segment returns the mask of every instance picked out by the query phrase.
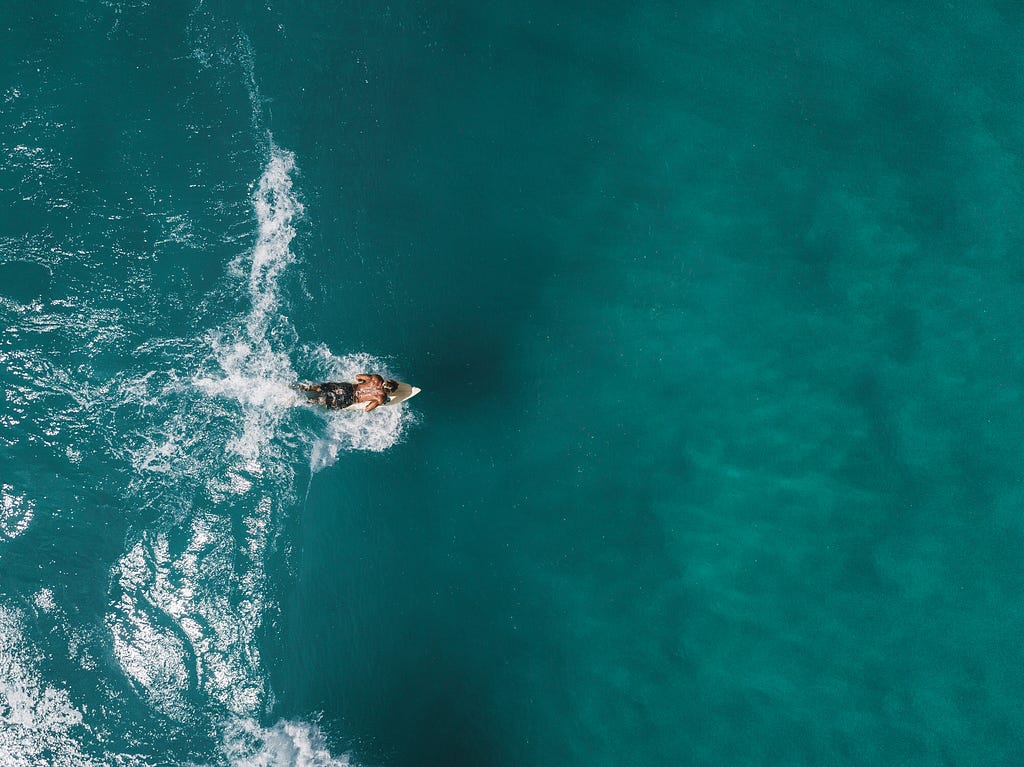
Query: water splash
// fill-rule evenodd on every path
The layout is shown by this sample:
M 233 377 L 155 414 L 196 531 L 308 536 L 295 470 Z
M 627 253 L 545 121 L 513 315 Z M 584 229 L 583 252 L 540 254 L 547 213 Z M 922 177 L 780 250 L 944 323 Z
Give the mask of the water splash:
M 340 455 L 349 451 L 362 451 L 381 452 L 399 443 L 406 426 L 414 422 L 415 416 L 405 407 L 376 408 L 370 415 L 348 411 L 325 413 L 324 432 L 313 441 L 310 459 L 310 472 L 315 473 L 335 463 Z M 336 356 L 323 344 L 305 350 L 304 357 L 307 367 L 319 381 L 334 380 L 352 381 L 357 373 L 372 371 L 391 378 L 393 374 L 383 361 L 364 353 Z
M 263 727 L 253 720 L 240 719 L 231 723 L 224 733 L 224 752 L 232 767 L 350 767 L 351 763 L 347 755 L 336 757 L 332 755 L 321 730 L 315 723 L 283 720 L 271 727 Z

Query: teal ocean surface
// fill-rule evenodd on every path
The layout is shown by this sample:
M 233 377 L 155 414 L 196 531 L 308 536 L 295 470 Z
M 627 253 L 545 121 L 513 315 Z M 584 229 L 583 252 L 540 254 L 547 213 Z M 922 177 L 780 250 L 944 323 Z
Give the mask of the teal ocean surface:
M 1007 765 L 1024 763 L 1024 472 L 1024 357 L 1023 10 L 1015 3 L 563 3 L 42 0 L 7 4 L 0 22 L 0 374 L 0 767 L 608 767 L 670 765 Z M 301 408 L 290 382 L 346 379 L 369 370 L 422 386 L 414 401 L 364 415 Z

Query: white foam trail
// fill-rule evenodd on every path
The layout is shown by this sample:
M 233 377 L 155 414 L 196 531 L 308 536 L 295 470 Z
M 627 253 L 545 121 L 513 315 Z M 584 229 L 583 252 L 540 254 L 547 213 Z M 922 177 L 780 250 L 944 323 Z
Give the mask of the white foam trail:
M 134 531 L 119 561 L 111 569 L 111 597 L 102 626 L 72 627 L 52 589 L 38 588 L 25 599 L 36 620 L 60 629 L 49 637 L 67 639 L 68 660 L 104 679 L 110 656 L 154 711 L 204 734 L 222 737 L 223 753 L 210 756 L 212 764 L 336 767 L 349 759 L 332 757 L 317 724 L 283 721 L 267 728 L 257 723 L 274 705 L 258 644 L 273 600 L 266 567 L 294 492 L 296 465 L 325 433 L 324 423 L 305 409 L 287 385 L 297 378 L 292 365 L 308 370 L 287 317 L 283 278 L 295 260 L 291 247 L 302 206 L 293 189 L 294 155 L 271 145 L 270 154 L 251 196 L 258 230 L 255 245 L 229 265 L 247 306 L 215 331 L 198 338 L 158 338 L 139 344 L 142 327 L 159 327 L 175 296 L 153 277 L 147 254 L 134 252 L 134 240 L 115 231 L 94 243 L 95 230 L 62 241 L 49 234 L 0 239 L 0 261 L 21 258 L 56 267 L 69 263 L 65 297 L 23 305 L 0 298 L 0 308 L 9 317 L 8 346 L 0 352 L 9 380 L 0 447 L 49 449 L 92 481 L 91 461 L 122 460 L 127 472 L 104 475 L 103 491 L 122 491 Z M 83 704 L 92 694 L 45 678 L 53 644 L 31 642 L 23 613 L 0 602 L 0 767 L 143 765 L 142 757 L 108 752 L 106 737 L 144 743 L 160 734 L 123 732 L 122 725 L 133 723 L 135 700 L 125 701 L 119 680 L 104 699 L 109 711 Z M 25 126 L 0 144 L 0 154 L 33 197 L 52 210 L 99 194 L 66 171 L 66 160 L 47 148 L 47 136 L 64 129 L 32 105 L 32 97 L 10 87 L 1 95 L 7 108 L 24 114 Z M 258 129 L 260 104 L 251 47 L 226 26 L 216 28 L 201 0 L 188 27 L 201 66 L 240 62 L 253 106 L 253 126 Z M 201 252 L 209 243 L 251 240 L 249 223 L 204 228 L 163 204 L 143 213 L 161 224 L 153 258 L 167 244 Z M 15 479 L 0 488 L 0 544 L 32 527 L 33 518 L 60 511 L 32 500 Z M 105 203 L 94 214 L 110 223 L 138 213 L 134 206 Z M 125 370 L 110 376 L 108 361 L 130 359 Z M 380 444 L 369 437 L 349 440 L 353 449 Z M 213 208 L 222 212 L 232 205 L 215 199 Z M 149 190 L 156 205 L 161 191 Z
M 246 329 L 249 340 L 256 343 L 264 342 L 271 318 L 275 317 L 280 305 L 279 278 L 285 268 L 296 260 L 289 247 L 295 235 L 293 220 L 303 213 L 303 207 L 293 193 L 291 174 L 295 166 L 295 159 L 292 153 L 272 145 L 270 160 L 259 180 L 253 199 L 259 230 L 256 246 L 248 259 L 237 258 L 230 266 L 233 272 L 244 274 L 244 265 L 248 262 L 248 285 L 252 308 L 246 320 Z
M 158 371 L 117 380 L 109 392 L 128 421 L 149 424 L 114 447 L 135 468 L 130 487 L 140 506 L 156 515 L 112 569 L 111 608 L 105 620 L 116 660 L 142 696 L 157 712 L 190 726 L 220 729 L 225 757 L 232 766 L 342 767 L 349 758 L 332 756 L 317 725 L 283 721 L 270 728 L 257 723 L 274 704 L 258 644 L 272 599 L 267 567 L 295 492 L 296 456 L 308 449 L 313 472 L 333 463 L 344 450 L 383 450 L 395 444 L 413 415 L 404 407 L 376 409 L 372 414 L 310 410 L 289 386 L 297 380 L 296 366 L 308 380 L 352 380 L 360 371 L 391 375 L 382 361 L 365 354 L 337 356 L 324 346 L 297 347 L 281 282 L 296 257 L 290 247 L 303 209 L 293 190 L 294 155 L 271 144 L 271 154 L 251 196 L 259 233 L 251 251 L 228 264 L 248 306 L 236 317 L 200 340 L 201 349 L 186 341 L 156 342 L 146 349 Z
M 157 481 L 139 481 L 135 487 L 168 509 L 157 530 L 145 532 L 114 567 L 115 607 L 107 621 L 118 662 L 154 708 L 182 722 L 191 719 L 196 692 L 229 716 L 257 717 L 271 700 L 257 645 L 270 596 L 265 560 L 274 547 L 284 510 L 294 493 L 294 464 L 279 436 L 296 398 L 286 384 L 294 379 L 287 351 L 277 344 L 278 337 L 292 337 L 281 311 L 280 276 L 294 258 L 289 246 L 295 234 L 292 222 L 303 210 L 292 192 L 293 155 L 275 147 L 252 196 L 259 234 L 250 255 L 231 262 L 230 272 L 245 281 L 249 306 L 247 313 L 208 336 L 208 352 L 190 387 L 183 387 L 175 375 L 155 376 L 141 383 L 139 395 L 171 409 L 158 432 L 148 435 L 135 463 L 138 472 L 161 475 Z

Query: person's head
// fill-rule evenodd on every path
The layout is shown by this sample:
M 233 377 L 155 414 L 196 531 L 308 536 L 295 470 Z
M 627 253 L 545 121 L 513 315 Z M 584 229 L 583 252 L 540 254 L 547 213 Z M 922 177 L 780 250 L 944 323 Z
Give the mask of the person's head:
M 398 387 L 398 382 L 392 379 L 388 379 L 383 382 L 382 387 L 388 394 L 394 393 Z

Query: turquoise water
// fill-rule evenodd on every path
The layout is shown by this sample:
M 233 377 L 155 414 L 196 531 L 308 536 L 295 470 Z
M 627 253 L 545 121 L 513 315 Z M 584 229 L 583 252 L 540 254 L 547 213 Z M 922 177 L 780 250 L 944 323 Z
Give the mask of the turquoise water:
M 4 767 L 609 765 L 989 765 L 1023 760 L 1022 474 L 1022 236 L 1020 12 L 1016 6 L 687 4 L 386 4 L 46 0 L 7 8 L 0 26 L 0 304 L 3 389 L 0 466 L 0 764 Z M 341 377 L 375 369 L 424 388 L 410 404 L 360 417 L 298 408 L 288 382 Z

